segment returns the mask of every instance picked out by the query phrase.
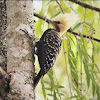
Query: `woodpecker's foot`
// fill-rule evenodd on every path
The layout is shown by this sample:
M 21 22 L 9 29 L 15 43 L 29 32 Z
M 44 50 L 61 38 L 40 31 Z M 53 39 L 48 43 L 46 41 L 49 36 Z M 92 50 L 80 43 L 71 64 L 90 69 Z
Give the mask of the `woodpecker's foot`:
M 31 27 L 29 26 L 31 25 L 21 24 L 16 28 L 16 31 L 20 33 L 20 34 L 24 34 L 23 33 L 27 35 L 29 38 L 29 40 L 34 41 L 35 40 L 34 37 L 33 31 Z M 21 31 L 23 32 L 20 32 Z
M 32 48 L 33 46 L 34 41 L 35 41 L 33 32 L 29 25 L 26 25 L 22 24 L 18 26 L 18 29 L 26 34 L 29 39 L 29 41 Z
M 34 39 L 33 36 L 31 34 L 30 35 L 26 29 L 22 30 L 24 29 L 19 29 L 22 31 L 26 34 L 30 41 L 31 39 L 32 42 L 32 44 L 34 40 L 32 39 Z
M 24 29 L 19 29 L 22 31 L 26 34 L 29 39 L 29 40 L 31 47 L 33 47 L 33 43 L 34 39 L 33 41 L 33 36 L 29 34 L 27 30 L 26 29 L 22 30 Z

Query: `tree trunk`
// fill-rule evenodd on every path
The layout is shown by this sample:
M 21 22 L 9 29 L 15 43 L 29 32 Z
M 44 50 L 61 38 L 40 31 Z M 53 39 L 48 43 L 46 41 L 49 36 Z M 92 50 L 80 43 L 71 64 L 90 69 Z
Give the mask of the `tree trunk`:
M 6 0 L 1 0 L 0 3 L 0 66 L 2 66 L 2 67 L 6 72 L 6 63 L 7 65 L 6 60 L 6 41 L 5 36 L 7 24 L 7 19 L 6 6 Z
M 11 78 L 9 84 L 9 90 L 7 96 L 7 100 L 34 100 L 34 89 L 33 85 L 34 73 L 34 56 L 33 58 L 34 53 L 31 47 L 32 46 L 29 41 L 29 39 L 26 34 L 25 32 L 27 29 L 27 32 L 34 36 L 33 33 L 32 28 L 30 28 L 28 20 L 29 15 L 32 15 L 33 11 L 33 5 L 32 0 L 7 0 L 7 18 L 8 24 L 6 36 L 7 44 L 7 71 L 11 76 Z M 33 48 L 34 50 L 34 45 Z
M 7 67 L 7 60 L 6 56 L 7 58 L 6 51 L 6 41 L 5 36 L 7 24 L 7 20 L 6 5 L 6 1 L 4 0 L 0 0 L 0 100 L 3 100 L 6 95 L 5 89 L 7 86 L 7 82 L 5 78 L 4 79 L 4 75 L 3 77 L 1 73 L 2 70 L 1 69 L 5 70 L 6 72 L 7 68 L 6 65 Z

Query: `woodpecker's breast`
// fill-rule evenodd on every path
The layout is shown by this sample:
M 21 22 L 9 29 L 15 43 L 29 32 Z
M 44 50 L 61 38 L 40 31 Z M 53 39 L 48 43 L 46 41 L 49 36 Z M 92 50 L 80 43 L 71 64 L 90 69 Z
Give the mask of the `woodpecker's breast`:
M 45 31 L 40 39 L 40 40 L 37 44 L 37 49 L 38 47 L 37 53 L 40 66 L 41 70 L 45 71 L 43 72 L 45 75 L 54 64 L 59 53 L 61 48 L 61 39 L 57 32 L 53 29 L 49 29 Z

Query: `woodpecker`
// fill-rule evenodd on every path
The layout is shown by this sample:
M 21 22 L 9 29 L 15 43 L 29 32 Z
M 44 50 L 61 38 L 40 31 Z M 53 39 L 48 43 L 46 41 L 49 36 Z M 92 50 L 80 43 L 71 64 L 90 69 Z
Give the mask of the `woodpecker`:
M 75 14 L 71 13 L 68 13 L 64 14 L 60 14 L 56 17 L 54 21 L 56 22 L 54 23 L 50 23 L 53 25 L 53 29 L 47 29 L 43 34 L 38 42 L 36 42 L 36 47 L 37 49 L 36 54 L 38 57 L 39 64 L 40 66 L 40 70 L 36 77 L 35 76 L 34 83 L 34 87 L 36 87 L 41 77 L 45 75 L 50 69 L 51 68 L 52 68 L 61 49 L 61 42 L 62 44 L 61 36 L 78 20 L 78 16 Z

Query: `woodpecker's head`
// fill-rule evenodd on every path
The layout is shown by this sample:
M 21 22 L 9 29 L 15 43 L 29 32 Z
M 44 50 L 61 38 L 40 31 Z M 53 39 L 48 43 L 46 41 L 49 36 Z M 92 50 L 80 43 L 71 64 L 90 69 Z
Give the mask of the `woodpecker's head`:
M 56 17 L 54 21 L 57 21 L 57 23 L 54 23 L 52 24 L 55 29 L 57 30 L 59 35 L 62 36 L 74 23 L 75 25 L 75 23 L 79 18 L 76 14 L 72 13 L 67 13 L 65 14 L 60 14 L 57 16 Z

